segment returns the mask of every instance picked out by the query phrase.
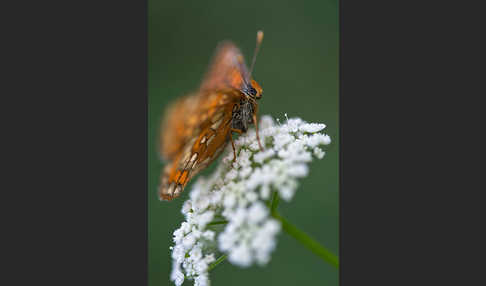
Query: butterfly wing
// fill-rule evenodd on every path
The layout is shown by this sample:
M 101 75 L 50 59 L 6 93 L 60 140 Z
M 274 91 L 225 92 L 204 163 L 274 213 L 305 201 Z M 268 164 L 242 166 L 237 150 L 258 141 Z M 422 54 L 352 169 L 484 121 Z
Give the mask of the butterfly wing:
M 192 177 L 208 166 L 213 161 L 214 161 L 227 145 L 229 139 L 231 128 L 232 112 L 234 104 L 238 99 L 234 96 L 219 93 L 215 93 L 207 96 L 210 101 L 203 104 L 202 109 L 204 113 L 198 113 L 197 118 L 201 119 L 200 124 L 194 128 L 191 135 L 187 139 L 180 149 L 169 163 L 164 169 L 161 178 L 161 183 L 159 189 L 159 198 L 166 200 L 171 200 L 179 195 Z M 187 115 L 188 119 L 192 115 Z
M 232 89 L 240 90 L 242 86 L 245 82 L 248 74 L 248 70 L 244 61 L 244 58 L 240 50 L 232 42 L 226 41 L 219 44 L 208 71 L 202 82 L 200 89 L 202 92 Z

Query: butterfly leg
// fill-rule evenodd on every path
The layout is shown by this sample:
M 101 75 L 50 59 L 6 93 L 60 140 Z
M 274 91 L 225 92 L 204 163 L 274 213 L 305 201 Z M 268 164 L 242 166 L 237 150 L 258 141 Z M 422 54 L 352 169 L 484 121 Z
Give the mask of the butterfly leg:
M 234 163 L 236 159 L 236 154 L 234 142 L 232 136 L 230 135 L 231 142 L 234 155 L 234 157 L 232 161 L 232 163 Z
M 230 133 L 230 137 L 232 145 L 234 156 L 233 161 L 231 162 L 235 162 L 236 158 L 236 150 L 233 139 L 231 134 Z M 235 132 L 241 135 L 243 132 L 241 130 L 237 129 L 231 128 L 231 132 Z
M 263 148 L 260 141 L 258 125 L 256 113 L 256 111 L 253 115 L 253 121 L 255 125 L 256 131 L 256 136 L 259 146 L 260 150 L 263 151 Z

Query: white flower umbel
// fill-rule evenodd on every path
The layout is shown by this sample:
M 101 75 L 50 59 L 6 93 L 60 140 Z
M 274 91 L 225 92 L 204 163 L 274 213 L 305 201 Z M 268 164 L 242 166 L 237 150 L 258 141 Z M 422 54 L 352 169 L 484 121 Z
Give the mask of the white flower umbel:
M 186 219 L 174 233 L 174 245 L 172 249 L 173 268 L 170 279 L 178 286 L 182 284 L 185 278 L 194 280 L 194 285 L 203 286 L 211 284 L 208 275 L 210 264 L 216 261 L 215 257 L 217 252 L 224 253 L 232 264 L 242 267 L 247 267 L 254 264 L 264 265 L 269 261 L 276 244 L 276 235 L 280 232 L 281 226 L 280 222 L 272 217 L 268 205 L 271 198 L 272 191 L 276 191 L 283 200 L 290 201 L 293 197 L 298 186 L 298 179 L 306 177 L 309 171 L 308 164 L 314 157 L 321 159 L 326 153 L 320 148 L 331 143 L 330 137 L 322 132 L 325 128 L 325 124 L 307 123 L 299 118 L 287 119 L 284 124 L 277 123 L 269 116 L 263 116 L 259 124 L 261 141 L 265 149 L 260 151 L 254 128 L 234 141 L 238 158 L 233 162 L 233 152 L 230 143 L 221 162 L 215 172 L 208 178 L 200 177 L 195 183 L 190 193 L 190 199 L 183 204 L 182 212 Z

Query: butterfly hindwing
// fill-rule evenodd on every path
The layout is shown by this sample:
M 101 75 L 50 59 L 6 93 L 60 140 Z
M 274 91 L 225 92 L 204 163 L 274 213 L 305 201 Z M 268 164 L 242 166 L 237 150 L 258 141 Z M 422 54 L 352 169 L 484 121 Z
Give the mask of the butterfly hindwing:
M 159 191 L 159 196 L 163 199 L 170 200 L 180 195 L 189 180 L 217 158 L 227 145 L 231 130 L 232 104 L 226 103 L 226 104 L 217 106 L 208 111 L 207 119 L 203 121 L 197 129 L 198 132 L 193 134 L 179 153 L 163 171 L 161 185 Z

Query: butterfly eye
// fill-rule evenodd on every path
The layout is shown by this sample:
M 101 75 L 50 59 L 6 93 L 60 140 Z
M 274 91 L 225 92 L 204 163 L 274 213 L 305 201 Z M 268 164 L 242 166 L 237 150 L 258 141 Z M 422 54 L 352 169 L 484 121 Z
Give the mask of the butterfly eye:
M 254 98 L 256 97 L 258 93 L 257 90 L 250 84 L 248 84 L 244 86 L 241 91 L 246 95 L 251 97 Z
M 257 93 L 258 92 L 254 89 L 256 88 L 250 87 L 249 91 L 250 95 L 255 96 Z

